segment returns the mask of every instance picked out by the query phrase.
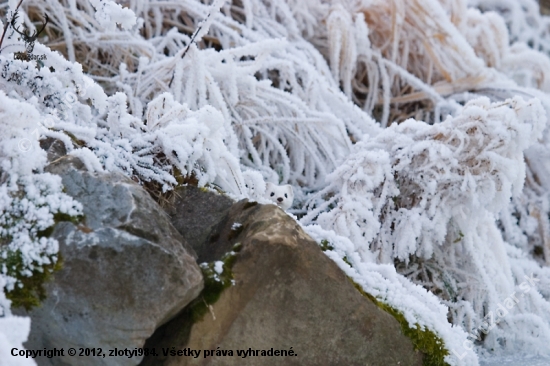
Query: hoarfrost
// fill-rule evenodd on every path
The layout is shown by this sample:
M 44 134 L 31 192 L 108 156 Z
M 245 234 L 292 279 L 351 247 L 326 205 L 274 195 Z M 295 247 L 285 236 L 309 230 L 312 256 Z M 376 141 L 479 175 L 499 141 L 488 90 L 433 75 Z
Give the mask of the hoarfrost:
M 550 332 L 550 226 L 548 220 L 550 212 L 550 136 L 546 118 L 550 108 L 549 18 L 540 16 L 536 0 L 368 0 L 294 1 L 249 0 L 238 3 L 189 1 L 175 2 L 128 0 L 126 9 L 110 0 L 40 1 L 24 0 L 15 25 L 34 30 L 32 19 L 49 15 L 48 37 L 38 37 L 33 52 L 47 57 L 38 63 L 14 59 L 13 53 L 24 50 L 24 42 L 8 31 L 0 52 L 0 259 L 17 250 L 23 252 L 24 274 L 56 257 L 57 242 L 37 234 L 52 226 L 54 214 L 80 215 L 81 206 L 63 194 L 60 179 L 43 172 L 47 157 L 38 140 L 47 136 L 61 140 L 70 155 L 79 157 L 90 171 L 119 171 L 142 184 L 158 185 L 163 192 L 174 188 L 182 176 L 200 185 L 220 188 L 234 197 L 262 200 L 266 181 L 293 185 L 296 196 L 293 211 L 316 240 L 328 240 L 335 249 L 326 252 L 364 290 L 402 312 L 411 325 L 418 324 L 436 332 L 450 352 L 446 360 L 450 365 L 475 365 L 478 359 L 470 349 L 463 360 L 450 350 L 462 353 L 466 335 L 479 329 L 488 313 L 521 288 L 526 276 L 538 280 L 495 328 L 475 346 L 498 353 L 545 352 Z M 0 277 L 6 291 L 17 284 L 4 264 Z M 6 17 L 14 15 L 18 1 L 9 1 Z

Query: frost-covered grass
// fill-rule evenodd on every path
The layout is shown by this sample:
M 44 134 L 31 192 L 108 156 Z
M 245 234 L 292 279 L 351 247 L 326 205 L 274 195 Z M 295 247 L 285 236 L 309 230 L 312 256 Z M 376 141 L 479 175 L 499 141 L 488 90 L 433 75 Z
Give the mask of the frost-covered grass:
M 160 195 L 184 181 L 214 187 L 236 197 L 262 197 L 266 182 L 292 184 L 296 193 L 294 211 L 307 231 L 328 249 L 326 253 L 366 292 L 404 316 L 411 329 L 422 326 L 443 341 L 449 365 L 475 365 L 478 361 L 474 350 L 502 354 L 521 352 L 547 353 L 550 340 L 550 162 L 548 115 L 550 108 L 549 18 L 539 16 L 536 0 L 359 0 L 303 1 L 287 0 L 199 1 L 129 0 L 118 4 L 108 0 L 23 0 L 15 25 L 35 29 L 47 13 L 50 21 L 32 51 L 48 57 L 40 63 L 14 60 L 14 54 L 26 47 L 9 25 L 0 52 L 0 251 L 21 254 L 21 276 L 56 260 L 57 242 L 45 235 L 56 214 L 78 216 L 82 207 L 63 194 L 60 179 L 43 172 L 47 159 L 37 140 L 47 135 L 63 142 L 69 154 L 80 157 L 90 171 L 120 171 Z M 519 290 L 525 276 L 539 280 L 496 326 L 481 336 L 476 333 L 503 300 Z M 13 17 L 18 1 L 2 3 L 2 28 Z M 4 268 L 1 275 L 8 294 L 18 280 Z

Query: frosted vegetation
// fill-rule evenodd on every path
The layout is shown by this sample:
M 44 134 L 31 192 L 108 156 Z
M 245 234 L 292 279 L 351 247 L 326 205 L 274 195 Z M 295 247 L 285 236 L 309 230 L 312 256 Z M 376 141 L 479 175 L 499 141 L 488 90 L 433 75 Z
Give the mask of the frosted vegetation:
M 77 218 L 83 208 L 63 193 L 60 179 L 42 171 L 48 160 L 38 141 L 49 136 L 61 140 L 70 154 L 81 158 L 90 171 L 121 171 L 157 195 L 167 194 L 175 185 L 190 183 L 215 187 L 234 197 L 261 198 L 266 182 L 292 185 L 296 194 L 292 213 L 333 259 L 363 290 L 402 313 L 409 325 L 430 330 L 443 341 L 448 365 L 477 365 L 477 354 L 549 353 L 550 335 L 550 135 L 547 116 L 550 109 L 550 18 L 540 16 L 536 0 L 342 0 L 322 1 L 274 0 L 196 1 L 128 0 L 117 4 L 109 0 L 23 0 L 13 24 L 20 30 L 40 28 L 46 13 L 51 20 L 34 45 L 33 54 L 47 56 L 41 61 L 14 60 L 14 54 L 29 48 L 9 24 L 20 2 L 11 0 L 0 5 L 2 29 L 7 28 L 0 55 L 0 283 L 8 296 L 24 278 L 57 260 L 57 242 L 43 234 L 59 216 Z M 1 322 L 26 320 L 11 317 L 10 301 L 0 292 L 0 337 L 21 343 L 22 335 L 2 334 Z M 11 258 L 19 258 L 16 274 L 9 264 Z

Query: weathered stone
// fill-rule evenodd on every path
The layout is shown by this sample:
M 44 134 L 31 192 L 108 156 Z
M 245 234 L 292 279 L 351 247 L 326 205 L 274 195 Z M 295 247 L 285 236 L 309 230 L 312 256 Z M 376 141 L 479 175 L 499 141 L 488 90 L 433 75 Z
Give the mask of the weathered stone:
M 156 347 L 158 356 L 145 358 L 141 365 L 374 365 L 422 365 L 423 354 L 414 350 L 411 340 L 402 334 L 400 325 L 395 319 L 357 291 L 344 273 L 322 252 L 317 244 L 301 229 L 297 223 L 277 207 L 238 202 L 232 209 L 232 213 L 220 228 L 218 241 L 208 244 L 212 246 L 241 243 L 241 250 L 237 253 L 232 269 L 234 284 L 222 292 L 219 298 L 202 318 L 192 323 L 195 308 L 205 296 L 205 292 L 179 315 L 163 326 L 147 341 L 146 347 Z M 284 350 L 289 351 L 291 347 L 296 356 L 276 357 L 249 356 L 245 358 L 237 356 L 236 350 Z M 173 346 L 177 350 L 190 349 L 202 351 L 198 358 L 182 356 L 163 356 L 162 349 L 171 350 Z M 233 356 L 215 356 L 216 350 L 233 351 Z M 204 358 L 204 350 L 212 350 L 214 356 Z
M 156 328 L 174 316 L 202 291 L 203 285 L 202 273 L 195 260 L 195 253 L 171 224 L 169 218 L 146 191 L 129 179 L 118 173 L 101 174 L 78 170 L 83 165 L 77 158 L 66 156 L 55 161 L 45 170 L 61 175 L 66 193 L 83 204 L 85 219 L 82 223 L 60 222 L 56 224 L 52 236 L 58 240 L 64 268 L 55 273 L 53 282 L 46 284 L 47 297 L 42 306 L 28 313 L 32 320 L 30 337 L 25 345 L 26 349 L 65 348 L 65 357 L 35 359 L 39 365 L 135 365 L 141 361 L 141 357 L 109 357 L 108 350 L 141 347 Z M 69 347 L 94 349 L 101 348 L 107 357 L 71 357 L 67 352 Z
M 54 138 L 49 137 L 39 141 L 42 149 L 44 149 L 47 153 L 47 158 L 49 162 L 52 162 L 67 154 L 66 148 L 62 141 Z
M 225 220 L 233 201 L 225 196 L 216 194 L 193 186 L 183 186 L 175 189 L 168 204 L 164 208 L 171 220 L 172 225 L 178 230 L 195 251 L 198 256 L 198 262 L 200 263 L 210 258 L 209 252 L 211 247 L 205 245 L 211 240 L 216 239 L 208 239 L 217 232 L 219 224 Z

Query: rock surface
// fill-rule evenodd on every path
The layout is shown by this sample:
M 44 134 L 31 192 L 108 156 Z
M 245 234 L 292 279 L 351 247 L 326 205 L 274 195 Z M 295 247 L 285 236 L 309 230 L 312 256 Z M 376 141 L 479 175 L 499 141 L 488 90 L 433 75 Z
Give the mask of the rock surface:
M 183 186 L 175 189 L 168 204 L 164 209 L 169 216 L 172 224 L 182 235 L 193 248 L 197 254 L 199 264 L 209 259 L 208 251 L 209 247 L 204 246 L 210 241 L 215 240 L 209 237 L 219 231 L 218 225 L 225 220 L 230 208 L 234 202 L 227 197 L 192 186 Z
M 40 140 L 40 144 L 41 148 L 45 150 L 47 154 L 47 158 L 50 163 L 66 155 L 67 151 L 62 141 L 54 138 L 49 137 L 42 140 Z
M 296 222 L 275 206 L 240 202 L 235 204 L 216 232 L 210 234 L 211 241 L 207 246 L 210 253 L 218 253 L 216 246 L 230 247 L 236 243 L 241 243 L 241 249 L 236 255 L 232 270 L 234 285 L 224 290 L 203 317 L 193 323 L 193 305 L 163 326 L 147 341 L 146 347 L 154 347 L 158 356 L 149 356 L 143 360 L 142 365 L 373 365 L 422 365 L 423 354 L 414 350 L 411 341 L 402 334 L 400 326 L 396 320 L 358 292 L 340 269 L 322 252 L 317 244 L 303 232 Z M 249 356 L 245 358 L 237 356 L 237 350 L 288 350 L 292 348 L 296 356 L 278 357 Z M 162 350 L 172 350 L 172 346 L 176 350 L 202 350 L 198 358 L 182 356 L 164 356 Z M 233 351 L 233 356 L 215 356 L 215 350 Z M 204 350 L 213 350 L 214 356 L 204 358 Z M 204 292 L 192 304 L 202 301 L 206 297 Z
M 58 240 L 64 268 L 54 274 L 54 280 L 46 285 L 47 297 L 42 306 L 28 313 L 32 320 L 30 337 L 25 345 L 26 349 L 65 348 L 65 358 L 36 358 L 38 365 L 137 365 L 142 357 L 109 357 L 108 350 L 141 347 L 156 328 L 174 316 L 202 291 L 203 285 L 202 273 L 195 260 L 196 254 L 172 225 L 168 217 L 146 191 L 132 181 L 118 173 L 101 174 L 86 172 L 80 159 L 69 156 L 56 159 L 46 170 L 61 176 L 67 194 L 83 204 L 85 217 L 83 223 L 60 222 L 56 224 L 52 236 Z M 101 348 L 107 357 L 71 357 L 66 353 L 71 348 Z

